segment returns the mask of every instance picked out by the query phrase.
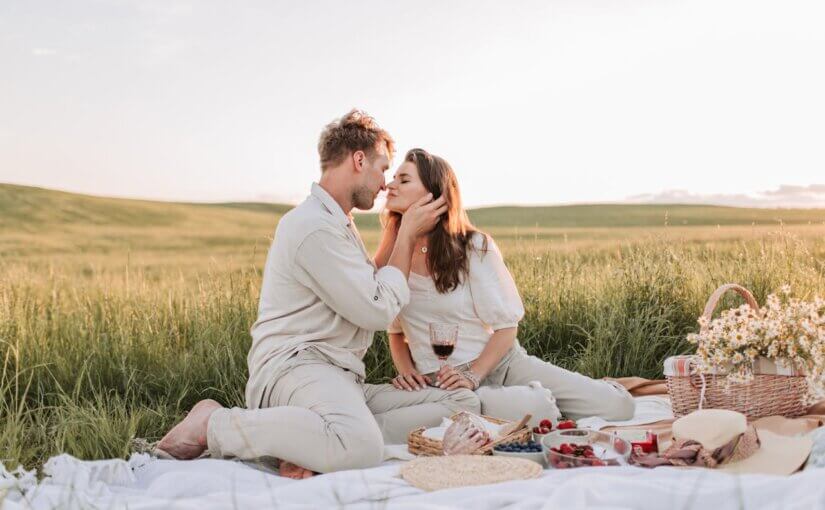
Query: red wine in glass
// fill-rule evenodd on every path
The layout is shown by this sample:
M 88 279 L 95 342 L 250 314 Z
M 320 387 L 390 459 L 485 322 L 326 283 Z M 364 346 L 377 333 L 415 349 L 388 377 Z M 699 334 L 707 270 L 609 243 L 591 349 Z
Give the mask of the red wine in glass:
M 438 358 L 440 362 L 442 369 L 448 357 L 453 353 L 457 339 L 458 329 L 458 324 L 436 323 L 429 324 L 430 342 L 434 353 Z
M 432 344 L 432 348 L 434 353 L 440 360 L 444 361 L 453 353 L 455 345 L 439 344 Z

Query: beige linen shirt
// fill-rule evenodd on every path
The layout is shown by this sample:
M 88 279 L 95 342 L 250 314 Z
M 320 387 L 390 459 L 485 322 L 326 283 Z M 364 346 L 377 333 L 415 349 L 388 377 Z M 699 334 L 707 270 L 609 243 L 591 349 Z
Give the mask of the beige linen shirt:
M 365 378 L 365 369 L 362 359 L 372 342 L 374 332 L 385 328 L 409 301 L 409 288 L 402 272 L 391 265 L 377 270 L 356 229 L 353 220 L 319 184 L 313 183 L 310 196 L 280 219 L 265 265 L 257 320 L 251 329 L 252 345 L 248 355 L 249 379 L 246 390 L 247 408 L 258 409 L 284 368 L 284 363 L 301 349 L 313 349 L 331 363 Z

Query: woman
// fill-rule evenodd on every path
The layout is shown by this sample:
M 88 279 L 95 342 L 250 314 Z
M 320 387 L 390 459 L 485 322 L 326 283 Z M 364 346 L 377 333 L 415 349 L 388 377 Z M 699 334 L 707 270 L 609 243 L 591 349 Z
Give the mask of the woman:
M 566 370 L 528 354 L 517 342 L 517 326 L 524 312 L 519 293 L 496 245 L 490 237 L 474 228 L 462 206 L 458 184 L 453 170 L 445 160 L 422 149 L 411 149 L 388 187 L 384 233 L 375 258 L 379 266 L 384 265 L 393 248 L 400 217 L 416 200 L 431 192 L 436 199 L 443 194 L 449 207 L 445 216 L 433 231 L 419 239 L 414 249 L 409 280 L 411 300 L 388 329 L 391 354 L 398 376 L 392 380 L 396 387 L 412 391 L 426 387 L 430 383 L 448 390 L 463 388 L 476 389 L 480 386 L 515 386 L 537 381 L 552 392 L 558 406 L 565 416 L 575 419 L 588 416 L 599 416 L 608 420 L 624 420 L 632 417 L 635 405 L 631 395 L 620 385 L 611 381 L 597 380 Z M 434 322 L 459 324 L 459 338 L 449 364 L 441 370 L 429 342 L 429 324 Z

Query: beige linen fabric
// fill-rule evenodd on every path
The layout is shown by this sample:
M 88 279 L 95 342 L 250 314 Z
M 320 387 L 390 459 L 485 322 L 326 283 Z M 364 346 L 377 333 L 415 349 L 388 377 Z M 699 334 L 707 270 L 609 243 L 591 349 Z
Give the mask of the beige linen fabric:
M 535 380 L 551 391 L 556 399 L 557 405 L 565 417 L 577 420 L 584 417 L 597 416 L 610 421 L 626 420 L 632 418 L 635 411 L 635 402 L 631 394 L 620 384 L 612 381 L 595 379 L 557 366 L 530 355 L 518 344 L 504 360 L 485 380 L 484 384 L 523 385 Z
M 486 236 L 478 232 L 473 238 L 470 252 L 468 278 L 454 290 L 445 294 L 438 293 L 431 278 L 411 273 L 409 281 L 411 299 L 388 329 L 390 333 L 404 333 L 414 362 L 419 372 L 431 374 L 438 370 L 439 363 L 430 346 L 428 324 L 434 322 L 459 323 L 459 338 L 454 351 L 446 363 L 464 368 L 479 356 L 496 330 L 516 327 L 524 314 L 523 304 L 514 281 L 494 240 L 488 235 L 486 251 L 483 242 Z M 551 391 L 558 407 L 565 416 L 575 419 L 597 415 L 607 420 L 623 420 L 631 418 L 635 409 L 633 397 L 619 384 L 611 381 L 597 380 L 566 370 L 527 354 L 516 340 L 516 345 L 481 383 L 485 386 L 514 386 L 527 385 L 532 381 L 539 381 L 543 387 Z M 543 401 L 539 406 L 529 393 L 522 399 L 503 387 L 501 390 L 487 389 L 482 393 L 482 408 L 513 410 L 519 406 L 531 414 L 553 411 Z
M 373 466 L 381 463 L 384 443 L 406 443 L 408 433 L 420 426 L 438 426 L 443 418 L 462 410 L 480 413 L 479 398 L 470 390 L 448 392 L 433 388 L 410 392 L 396 389 L 389 384 L 379 385 L 362 384 L 356 374 L 331 364 L 315 347 L 300 352 L 286 363 L 281 375 L 266 396 L 265 408 L 252 410 L 236 408 L 216 410 L 209 419 L 207 440 L 212 457 L 231 457 L 245 459 L 275 458 L 289 461 L 320 473 Z
M 567 370 L 530 355 L 517 343 L 502 359 L 497 367 L 480 382 L 482 386 L 487 387 L 480 395 L 482 408 L 496 408 L 520 406 L 524 409 L 524 413 L 536 414 L 547 406 L 543 404 L 537 407 L 534 399 L 526 398 L 516 403 L 513 394 L 500 387 L 528 385 L 533 381 L 537 381 L 552 393 L 558 408 L 565 417 L 576 420 L 586 417 L 597 416 L 610 421 L 617 421 L 631 419 L 635 411 L 635 401 L 629 391 L 616 381 L 590 378 L 582 374 Z M 459 369 L 467 368 L 463 364 Z
M 281 218 L 265 265 L 258 318 L 251 331 L 253 340 L 248 359 L 250 375 L 246 390 L 247 408 L 219 409 L 212 413 L 207 428 L 207 446 L 212 457 L 234 457 L 247 460 L 270 457 L 289 461 L 318 472 L 374 466 L 381 461 L 384 442 L 405 442 L 407 433 L 420 425 L 438 425 L 442 419 L 460 410 L 480 412 L 478 397 L 470 391 L 446 392 L 437 389 L 415 392 L 398 391 L 390 385 L 364 385 L 365 369 L 362 359 L 373 339 L 374 330 L 383 328 L 409 300 L 409 290 L 401 270 L 389 266 L 376 270 L 351 219 L 319 184 L 313 184 L 310 197 Z
M 556 424 L 561 414 L 554 397 L 551 391 L 545 388 L 537 381 L 532 381 L 526 385 L 506 386 L 482 385 L 475 391 L 481 402 L 481 412 L 485 415 L 511 421 L 517 421 L 527 414 L 532 415 L 527 425 L 531 428 L 540 425 L 541 420 L 548 419 Z
M 491 237 L 486 236 L 486 250 L 484 244 L 485 234 L 477 233 L 472 237 L 469 253 L 469 275 L 454 290 L 441 294 L 437 290 L 431 277 L 410 273 L 409 283 L 411 299 L 388 329 L 389 333 L 403 333 L 407 339 L 412 357 L 418 370 L 422 373 L 437 371 L 440 363 L 431 348 L 429 340 L 429 324 L 435 322 L 459 324 L 459 340 L 447 362 L 452 365 L 459 365 L 476 359 L 482 352 L 494 331 L 501 329 L 516 327 L 524 314 L 524 308 L 516 286 L 497 246 Z
M 409 300 L 409 290 L 402 272 L 395 267 L 387 266 L 377 270 L 365 249 L 352 220 L 320 185 L 313 183 L 310 197 L 281 218 L 265 266 L 257 321 L 251 331 L 253 341 L 248 357 L 250 376 L 246 391 L 247 408 L 259 408 L 266 388 L 278 374 L 282 364 L 299 350 L 312 346 L 325 354 L 335 365 L 352 371 L 361 377 L 366 376 L 362 359 L 372 341 L 374 331 L 384 328 Z

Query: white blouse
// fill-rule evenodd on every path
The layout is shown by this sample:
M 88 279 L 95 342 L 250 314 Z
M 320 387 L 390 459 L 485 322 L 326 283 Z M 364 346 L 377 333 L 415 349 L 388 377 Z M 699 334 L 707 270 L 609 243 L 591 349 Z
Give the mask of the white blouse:
M 443 294 L 437 292 L 433 279 L 411 272 L 409 277 L 410 301 L 401 311 L 388 329 L 388 333 L 403 333 L 407 340 L 415 365 L 419 372 L 426 374 L 439 370 L 439 362 L 432 350 L 429 339 L 429 323 L 454 323 L 459 325 L 458 339 L 453 353 L 446 362 L 454 366 L 470 362 L 478 357 L 495 330 L 516 327 L 524 314 L 523 304 L 513 279 L 503 260 L 501 253 L 491 237 L 487 236 L 487 251 L 483 251 L 483 235 L 477 232 L 472 239 L 472 247 L 469 251 L 469 275 L 453 291 Z

